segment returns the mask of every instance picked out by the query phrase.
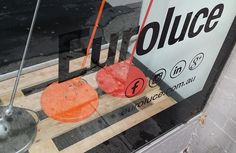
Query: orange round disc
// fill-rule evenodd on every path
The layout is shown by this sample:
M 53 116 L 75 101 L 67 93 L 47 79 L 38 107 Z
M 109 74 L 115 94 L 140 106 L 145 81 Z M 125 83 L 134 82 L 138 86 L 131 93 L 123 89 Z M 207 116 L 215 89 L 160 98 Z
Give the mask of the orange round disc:
M 64 122 L 77 122 L 86 119 L 96 111 L 98 104 L 98 95 L 96 91 L 88 84 L 84 81 L 79 78 L 81 77 L 78 77 L 71 80 L 60 83 L 54 83 L 47 87 L 44 91 L 41 98 L 41 105 L 44 112 L 50 117 L 56 120 Z
M 96 78 L 98 85 L 103 91 L 115 97 L 123 97 L 121 98 L 127 97 L 129 98 L 134 97 L 140 94 L 145 90 L 147 83 L 146 77 L 144 73 L 139 69 L 135 66 L 124 61 L 124 62 L 117 63 L 113 65 L 109 66 L 106 67 L 97 72 Z

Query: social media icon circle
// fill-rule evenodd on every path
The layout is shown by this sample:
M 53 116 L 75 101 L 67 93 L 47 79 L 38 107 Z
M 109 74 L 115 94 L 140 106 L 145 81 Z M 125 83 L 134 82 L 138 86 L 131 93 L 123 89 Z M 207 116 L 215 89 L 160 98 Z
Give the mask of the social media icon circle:
M 163 68 L 155 72 L 154 76 L 153 77 L 149 82 L 149 86 L 152 88 L 156 87 L 159 82 L 160 84 L 160 81 L 165 79 L 166 74 L 166 70 Z
M 125 96 L 126 94 L 126 97 L 130 98 L 135 96 L 139 94 L 139 93 L 143 91 L 144 87 L 144 83 L 145 83 L 144 79 L 140 78 L 139 78 L 137 79 L 136 79 L 129 84 L 126 89 Z
M 190 63 L 189 68 L 189 70 L 194 70 L 200 66 L 204 59 L 204 53 L 200 53 L 198 54 L 194 57 Z
M 186 65 L 186 61 L 184 60 L 182 60 L 176 64 L 172 69 L 170 76 L 172 79 L 176 78 L 184 72 Z

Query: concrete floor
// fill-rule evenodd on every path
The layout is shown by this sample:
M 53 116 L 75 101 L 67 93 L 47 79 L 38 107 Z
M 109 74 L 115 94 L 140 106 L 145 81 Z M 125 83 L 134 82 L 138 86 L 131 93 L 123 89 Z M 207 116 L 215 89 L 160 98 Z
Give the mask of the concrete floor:
M 235 47 L 230 58 L 227 63 L 212 95 L 210 99 L 207 107 L 205 111 L 207 117 L 206 124 L 202 127 L 198 127 L 195 132 L 190 143 L 190 150 L 194 153 L 235 153 L 236 151 L 236 92 L 236 71 L 235 67 L 236 63 L 236 47 Z

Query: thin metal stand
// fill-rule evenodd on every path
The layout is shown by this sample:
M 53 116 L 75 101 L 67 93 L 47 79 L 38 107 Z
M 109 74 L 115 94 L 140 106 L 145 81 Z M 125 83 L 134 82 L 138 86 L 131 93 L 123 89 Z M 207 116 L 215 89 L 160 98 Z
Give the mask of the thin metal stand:
M 9 104 L 8 106 L 1 106 L 0 109 L 1 114 L 0 119 L 0 152 L 3 153 L 18 153 L 25 152 L 33 142 L 36 136 L 37 128 L 37 122 L 35 118 L 32 113 L 34 111 L 32 111 L 22 108 L 15 107 L 13 106 L 20 79 L 21 73 L 22 75 L 22 70 L 24 66 L 25 60 L 29 47 L 33 30 L 34 28 L 35 22 L 38 12 L 41 0 L 37 0 L 37 2 L 32 21 L 30 29 L 25 47 L 22 59 L 19 70 L 17 74 L 17 75 L 12 93 Z

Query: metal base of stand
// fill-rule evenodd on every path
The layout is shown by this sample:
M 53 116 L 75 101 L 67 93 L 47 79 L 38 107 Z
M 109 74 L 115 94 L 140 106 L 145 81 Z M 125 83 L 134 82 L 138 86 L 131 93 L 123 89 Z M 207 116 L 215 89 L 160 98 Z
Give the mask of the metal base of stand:
M 36 136 L 37 130 L 37 123 L 34 117 L 26 110 L 21 108 L 13 107 L 13 113 L 10 117 L 6 117 L 4 120 L 0 120 L 0 152 L 3 153 L 23 153 L 27 151 L 34 140 Z M 3 112 L 6 108 L 7 107 L 0 107 L 0 112 Z

